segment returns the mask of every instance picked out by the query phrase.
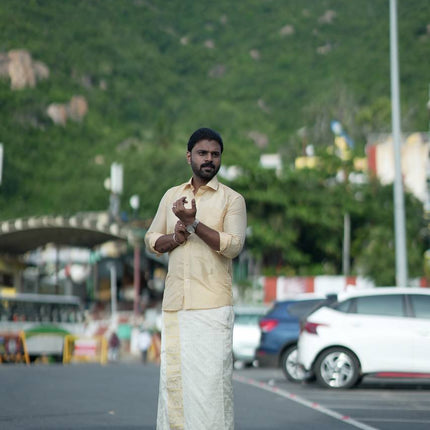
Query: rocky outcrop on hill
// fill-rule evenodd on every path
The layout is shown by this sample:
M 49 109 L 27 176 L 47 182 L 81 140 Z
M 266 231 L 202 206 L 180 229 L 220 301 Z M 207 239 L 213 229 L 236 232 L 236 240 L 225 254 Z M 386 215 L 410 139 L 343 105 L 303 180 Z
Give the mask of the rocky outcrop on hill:
M 18 90 L 26 88 L 34 88 L 39 81 L 49 78 L 50 72 L 49 68 L 42 61 L 35 61 L 27 50 L 19 49 L 4 52 L 0 52 L 0 78 L 10 79 L 12 90 Z M 68 119 L 77 122 L 82 121 L 88 111 L 88 104 L 86 99 L 82 96 L 76 95 L 67 103 L 62 104 L 58 103 L 51 103 L 46 110 L 47 114 L 55 124 L 66 125 Z
M 88 112 L 88 104 L 84 96 L 73 96 L 69 102 L 64 104 L 54 103 L 50 104 L 47 109 L 47 114 L 55 124 L 62 125 L 66 125 L 68 119 L 77 122 L 81 122 L 85 116 Z
M 248 133 L 248 137 L 253 141 L 256 146 L 262 149 L 267 147 L 269 142 L 269 139 L 267 135 L 254 130 L 255 131 L 251 131 Z
M 6 53 L 0 53 L 0 77 L 9 78 L 11 83 L 11 90 L 18 90 L 29 87 L 32 88 L 36 86 L 36 82 L 48 78 L 50 72 L 48 67 L 42 62 L 33 60 L 30 53 L 25 50 L 12 50 Z

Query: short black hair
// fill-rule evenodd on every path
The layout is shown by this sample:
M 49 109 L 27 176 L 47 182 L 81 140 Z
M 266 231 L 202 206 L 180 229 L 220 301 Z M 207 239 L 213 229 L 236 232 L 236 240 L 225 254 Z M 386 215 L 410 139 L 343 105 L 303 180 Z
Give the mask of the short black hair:
M 221 137 L 220 134 L 213 130 L 209 128 L 199 128 L 193 133 L 189 139 L 187 148 L 189 152 L 191 152 L 196 143 L 202 140 L 211 140 L 215 141 L 219 143 L 221 150 L 221 154 L 223 151 L 223 142 Z

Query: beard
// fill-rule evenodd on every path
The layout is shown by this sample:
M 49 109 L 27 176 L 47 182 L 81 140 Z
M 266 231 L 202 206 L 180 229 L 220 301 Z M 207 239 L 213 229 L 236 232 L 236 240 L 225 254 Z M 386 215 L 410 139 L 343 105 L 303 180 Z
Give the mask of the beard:
M 196 164 L 191 160 L 191 167 L 194 174 L 201 179 L 208 181 L 210 181 L 218 172 L 220 168 L 220 164 L 216 167 L 212 162 L 205 163 L 199 166 Z

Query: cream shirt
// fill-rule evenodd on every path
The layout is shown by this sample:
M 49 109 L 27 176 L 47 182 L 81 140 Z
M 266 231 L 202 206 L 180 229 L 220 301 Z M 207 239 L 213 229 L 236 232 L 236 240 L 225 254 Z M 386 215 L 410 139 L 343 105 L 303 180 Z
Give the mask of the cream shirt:
M 182 309 L 209 309 L 223 306 L 232 305 L 232 261 L 240 252 L 245 241 L 246 225 L 246 211 L 245 200 L 241 195 L 230 188 L 221 184 L 215 176 L 207 185 L 201 186 L 194 196 L 191 181 L 172 188 L 167 191 L 160 202 L 157 212 L 148 231 L 145 236 L 145 242 L 148 250 L 154 253 L 159 254 L 154 247 L 158 238 L 164 235 L 173 233 L 178 219 L 172 210 L 173 202 L 182 197 L 187 197 L 188 207 L 191 207 L 191 200 L 195 197 L 197 210 L 196 218 L 204 224 L 220 233 L 220 251 L 214 251 L 202 240 L 195 234 L 191 234 L 186 242 L 172 250 L 169 255 L 169 262 L 162 307 L 166 311 L 174 311 Z

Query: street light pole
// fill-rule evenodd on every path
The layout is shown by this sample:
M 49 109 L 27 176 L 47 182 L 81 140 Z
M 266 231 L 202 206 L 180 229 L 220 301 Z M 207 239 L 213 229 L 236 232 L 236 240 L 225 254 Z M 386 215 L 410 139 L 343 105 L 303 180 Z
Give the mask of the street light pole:
M 116 267 L 114 262 L 111 262 L 109 266 L 110 272 L 111 297 L 111 320 L 114 326 L 116 324 L 117 308 L 117 276 Z
M 140 288 L 140 245 L 138 241 L 134 246 L 134 299 L 133 312 L 136 318 L 139 314 L 139 310 Z
M 424 207 L 425 219 L 425 220 L 427 224 L 427 229 L 429 229 L 430 209 L 430 153 L 427 153 L 426 176 L 426 199 Z M 428 136 L 427 138 L 430 143 L 430 85 L 429 83 L 428 90 L 428 101 L 426 107 L 427 105 L 428 117 L 429 120 L 428 125 Z
M 397 286 L 408 286 L 408 281 L 407 258 L 405 219 L 403 185 L 402 181 L 401 162 L 401 137 L 400 114 L 399 78 L 398 55 L 398 41 L 397 18 L 397 0 L 390 0 L 390 48 L 391 82 L 392 125 L 394 146 L 395 164 L 394 198 L 395 238 L 396 270 L 396 282 Z
M 140 284 L 141 280 L 140 273 L 140 239 L 135 237 L 134 250 L 134 299 L 133 312 L 135 317 L 137 318 L 139 314 L 140 288 Z M 133 195 L 130 199 L 130 205 L 134 212 L 134 217 L 136 221 L 137 219 L 138 210 L 140 205 L 140 200 L 138 195 Z

